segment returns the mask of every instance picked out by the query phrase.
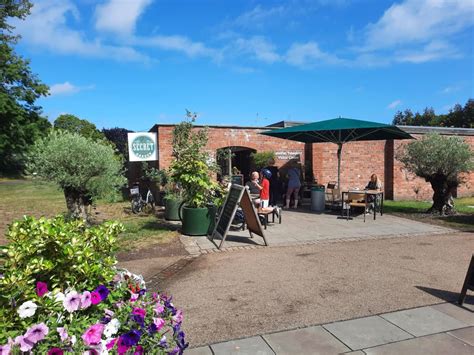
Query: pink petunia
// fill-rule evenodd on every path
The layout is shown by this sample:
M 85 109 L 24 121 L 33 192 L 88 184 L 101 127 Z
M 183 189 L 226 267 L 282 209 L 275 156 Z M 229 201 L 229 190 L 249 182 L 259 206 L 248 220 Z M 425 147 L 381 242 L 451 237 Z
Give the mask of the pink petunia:
M 127 351 L 129 350 L 130 346 L 127 346 L 123 344 L 122 337 L 120 337 L 117 344 L 117 351 L 119 355 L 126 354 Z
M 153 321 L 157 329 L 157 331 L 160 331 L 163 326 L 164 326 L 165 322 L 162 318 L 153 318 Z
M 25 352 L 29 351 L 33 348 L 34 344 L 34 343 L 25 336 L 17 336 L 15 339 L 15 344 L 19 346 L 21 351 Z
M 93 291 L 91 294 L 91 302 L 94 306 L 95 305 L 101 302 L 102 300 L 102 299 L 100 295 L 97 291 Z
M 134 355 L 142 355 L 144 354 L 144 350 L 142 346 L 141 345 L 137 345 L 139 346 L 136 346 L 134 353 Z
M 84 291 L 81 296 L 80 303 L 80 305 L 81 309 L 85 309 L 89 307 L 92 303 L 91 298 L 91 293 L 88 291 Z
M 181 323 L 183 319 L 183 315 L 181 310 L 177 310 L 176 314 L 172 317 L 172 320 L 176 323 Z
M 164 306 L 162 304 L 158 303 L 157 303 L 154 309 L 155 313 L 158 315 L 162 313 L 163 313 L 164 309 Z
M 139 316 L 145 317 L 146 315 L 146 310 L 138 307 L 134 307 L 136 308 L 133 308 L 132 314 L 137 315 L 141 315 Z
M 106 349 L 109 350 L 113 349 L 113 348 L 117 342 L 118 338 L 114 338 L 110 340 L 106 345 Z
M 60 337 L 61 341 L 63 341 L 63 342 L 68 339 L 69 336 L 66 329 L 63 327 L 59 327 L 56 329 Z
M 48 352 L 47 354 L 50 355 L 63 355 L 64 353 L 62 349 L 60 348 L 51 348 Z
M 89 346 L 92 345 L 96 345 L 100 343 L 102 334 L 104 329 L 104 325 L 99 323 L 93 325 L 86 330 L 82 336 L 82 338 L 85 344 Z
M 64 300 L 63 303 L 64 308 L 70 313 L 74 312 L 74 311 L 78 310 L 81 302 L 81 296 L 75 291 L 71 291 L 66 295 Z
M 49 331 L 49 328 L 44 323 L 41 323 L 34 325 L 30 328 L 29 328 L 25 334 L 25 338 L 29 338 L 27 339 L 35 344 L 45 338 Z
M 139 296 L 140 295 L 132 292 L 131 291 L 131 295 L 130 302 L 136 302 L 138 300 Z
M 47 289 L 47 284 L 43 282 L 39 281 L 36 285 L 36 292 L 39 297 L 43 297 L 45 294 L 49 292 L 48 287 Z
M 13 344 L 14 344 L 11 338 L 9 338 L 8 344 L 0 345 L 0 355 L 10 355 L 11 353 L 11 349 Z

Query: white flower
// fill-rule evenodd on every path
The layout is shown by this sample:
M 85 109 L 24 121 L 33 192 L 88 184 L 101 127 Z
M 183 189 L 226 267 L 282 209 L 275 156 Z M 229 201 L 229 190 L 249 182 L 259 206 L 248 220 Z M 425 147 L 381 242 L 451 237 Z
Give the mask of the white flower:
M 34 315 L 38 306 L 33 302 L 31 301 L 27 301 L 21 305 L 17 311 L 21 319 L 22 318 L 26 318 L 30 317 Z
M 79 309 L 80 304 L 81 300 L 81 295 L 80 295 L 75 291 L 70 291 L 66 296 L 63 302 L 63 305 L 66 310 L 70 313 L 71 313 Z
M 103 334 L 108 338 L 109 338 L 116 333 L 117 333 L 120 327 L 120 323 L 118 319 L 114 318 L 106 325 Z
M 77 339 L 75 335 L 72 335 L 70 341 L 71 339 L 71 344 L 74 345 L 76 343 Z
M 64 301 L 65 297 L 64 293 L 60 292 L 59 292 L 53 297 L 55 297 L 55 301 L 58 302 L 62 302 Z

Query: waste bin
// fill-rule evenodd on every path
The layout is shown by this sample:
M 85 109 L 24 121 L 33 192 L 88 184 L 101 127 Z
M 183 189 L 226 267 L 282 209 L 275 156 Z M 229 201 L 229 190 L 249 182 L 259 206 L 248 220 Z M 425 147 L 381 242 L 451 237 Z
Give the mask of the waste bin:
M 319 212 L 323 212 L 325 209 L 325 190 L 324 186 L 320 186 L 322 187 L 312 187 L 311 192 L 311 210 L 314 211 Z

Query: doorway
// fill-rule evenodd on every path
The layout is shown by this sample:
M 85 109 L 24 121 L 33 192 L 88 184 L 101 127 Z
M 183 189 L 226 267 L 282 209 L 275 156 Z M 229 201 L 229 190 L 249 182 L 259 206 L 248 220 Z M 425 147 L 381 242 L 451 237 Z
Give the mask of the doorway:
M 247 147 L 239 146 L 231 146 L 227 147 L 224 147 L 217 150 L 217 162 L 220 168 L 220 173 L 218 174 L 218 178 L 222 178 L 224 176 L 232 175 L 236 175 L 240 174 L 243 175 L 244 183 L 250 179 L 250 175 L 252 171 L 252 163 L 251 154 L 256 152 L 256 150 Z

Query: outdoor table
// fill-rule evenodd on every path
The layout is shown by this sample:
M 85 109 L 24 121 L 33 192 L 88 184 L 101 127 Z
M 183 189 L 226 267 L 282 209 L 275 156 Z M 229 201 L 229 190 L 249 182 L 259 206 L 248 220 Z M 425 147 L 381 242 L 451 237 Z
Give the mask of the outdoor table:
M 376 220 L 377 207 L 380 207 L 380 214 L 382 217 L 383 213 L 383 209 L 384 193 L 383 191 L 375 190 L 350 190 L 346 191 L 343 191 L 341 196 L 342 198 L 343 204 L 343 208 L 341 213 L 343 214 L 344 208 L 345 195 L 349 194 L 349 192 L 358 193 L 363 193 L 366 195 L 365 198 L 367 201 L 367 196 L 374 196 L 374 220 Z M 378 206 L 378 196 L 380 196 L 380 206 Z

